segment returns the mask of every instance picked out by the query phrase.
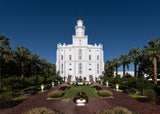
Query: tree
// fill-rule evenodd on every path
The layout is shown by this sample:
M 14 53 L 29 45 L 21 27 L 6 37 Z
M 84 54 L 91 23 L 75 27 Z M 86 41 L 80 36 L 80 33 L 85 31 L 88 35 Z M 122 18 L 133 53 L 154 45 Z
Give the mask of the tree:
M 48 62 L 47 65 L 47 72 L 48 76 L 46 77 L 50 77 L 50 71 L 52 68 L 52 64 Z
M 105 67 L 105 75 L 108 76 L 113 77 L 114 75 L 114 66 L 113 62 L 108 60 L 107 62 L 106 60 Z
M 40 63 L 42 68 L 42 74 L 44 77 L 44 71 L 45 67 L 47 64 L 47 60 L 45 59 L 40 59 Z
M 22 46 L 18 46 L 20 47 L 15 47 L 16 51 L 14 51 L 14 57 L 17 62 L 20 66 L 21 70 L 21 79 L 25 78 L 24 77 L 24 67 L 26 62 L 29 61 L 30 51 L 26 48 Z
M 138 57 L 139 59 L 140 50 L 139 46 L 138 48 L 133 48 L 129 50 L 129 56 L 131 61 L 134 62 L 134 76 L 137 76 L 137 66 L 139 62 Z
M 118 68 L 120 65 L 120 60 L 118 58 L 114 58 L 113 61 L 114 66 L 116 70 L 116 77 L 118 74 Z
M 33 53 L 34 54 L 29 55 L 29 58 L 31 62 L 32 67 L 34 71 L 34 75 L 36 76 L 37 67 L 37 63 L 41 60 L 39 60 L 39 56 L 37 54 Z
M 2 77 L 1 66 L 2 58 L 8 59 L 7 58 L 8 56 L 11 52 L 11 50 L 9 46 L 9 38 L 7 38 L 3 35 L 1 33 L 0 38 L 0 92 L 2 89 L 1 85 L 2 81 Z
M 127 65 L 128 70 L 129 69 L 129 65 L 128 64 L 130 63 L 128 57 L 128 55 L 124 54 L 122 54 L 119 59 L 120 59 L 121 63 L 123 66 L 123 76 L 125 76 L 125 66 Z
M 147 57 L 152 61 L 153 65 L 153 73 L 154 81 L 154 85 L 157 86 L 157 59 L 160 58 L 160 38 L 155 38 L 157 39 L 153 39 L 149 42 L 147 42 L 148 44 L 148 46 L 144 46 L 145 50 L 143 50 L 143 53 L 144 57 Z

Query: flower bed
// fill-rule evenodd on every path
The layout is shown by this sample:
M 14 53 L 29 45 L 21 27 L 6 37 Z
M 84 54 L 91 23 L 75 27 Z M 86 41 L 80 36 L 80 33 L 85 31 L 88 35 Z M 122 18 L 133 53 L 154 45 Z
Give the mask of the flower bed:
M 82 92 L 78 92 L 76 96 L 75 98 L 74 96 L 73 102 L 74 100 L 75 104 L 78 99 L 82 101 L 83 100 L 85 100 L 86 103 L 88 103 L 88 98 L 86 94 L 87 93 Z

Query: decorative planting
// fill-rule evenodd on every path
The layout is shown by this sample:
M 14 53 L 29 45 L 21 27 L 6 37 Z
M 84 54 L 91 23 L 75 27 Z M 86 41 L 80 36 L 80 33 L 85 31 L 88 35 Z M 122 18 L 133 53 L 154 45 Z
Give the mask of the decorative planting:
M 70 88 L 72 86 L 68 85 L 64 85 L 58 89 L 64 91 Z
M 88 98 L 86 94 L 87 93 L 82 92 L 78 92 L 76 96 L 73 100 L 75 103 L 78 99 L 81 100 L 85 100 L 88 104 Z
M 109 97 L 113 95 L 113 93 L 107 90 L 99 90 L 98 93 L 101 97 Z
M 96 89 L 97 90 L 101 90 L 103 89 L 99 86 L 95 84 L 94 84 L 92 85 L 91 86 L 91 87 Z
M 32 109 L 27 112 L 23 113 L 26 114 L 64 114 L 62 113 L 53 111 L 44 107 L 39 107 L 41 108 L 36 108 Z
M 48 97 L 51 98 L 58 98 L 62 96 L 63 96 L 64 92 L 65 91 L 60 91 L 56 90 L 58 91 L 53 91 L 49 93 L 48 92 Z
M 82 86 L 71 86 L 65 93 L 62 97 L 62 99 L 72 98 L 76 97 L 78 92 L 85 92 L 85 93 L 88 97 L 95 98 L 100 98 L 100 97 L 94 89 L 90 86 L 84 85 L 80 85 Z
M 132 114 L 132 112 L 127 110 L 126 108 L 116 107 L 112 110 L 105 110 L 95 113 L 98 114 Z

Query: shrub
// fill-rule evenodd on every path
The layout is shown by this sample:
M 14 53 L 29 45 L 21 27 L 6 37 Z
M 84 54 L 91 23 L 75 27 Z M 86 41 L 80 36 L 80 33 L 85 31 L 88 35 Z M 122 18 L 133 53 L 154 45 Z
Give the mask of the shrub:
M 95 114 L 132 114 L 132 112 L 128 111 L 126 108 L 116 107 L 112 110 L 104 110 L 97 113 Z
M 148 96 L 147 101 L 150 102 L 155 101 L 156 97 L 156 94 L 154 90 L 151 90 L 149 89 L 145 91 L 145 95 Z
M 113 93 L 107 90 L 99 90 L 98 93 L 100 96 L 105 97 L 109 97 L 113 95 Z
M 10 92 L 3 92 L 5 93 L 1 93 L 0 96 L 0 104 L 3 105 L 9 103 L 12 98 L 12 93 Z
M 23 91 L 28 94 L 36 94 L 38 90 L 41 90 L 37 88 L 40 88 L 40 86 L 31 86 L 29 87 L 24 89 Z
M 59 90 L 65 91 L 65 90 L 70 88 L 70 86 L 68 85 L 64 85 L 60 87 Z
M 51 77 L 46 78 L 46 83 L 51 83 L 54 79 L 55 81 L 55 76 L 49 76 Z
M 38 85 L 42 84 L 43 82 L 44 84 L 44 77 L 40 76 L 38 76 Z
M 11 76 L 10 76 L 6 78 L 2 78 L 2 87 L 4 87 L 8 90 L 14 90 L 23 88 L 24 85 L 21 84 L 21 80 L 22 81 L 20 77 L 18 77 L 15 75 Z
M 53 91 L 49 93 L 48 92 L 48 97 L 51 98 L 57 98 L 61 97 L 64 93 L 65 92 L 61 91 L 56 90 L 58 91 Z
M 102 89 L 100 86 L 96 85 L 91 85 L 91 87 L 96 89 L 97 90 L 102 90 Z
M 61 114 L 63 113 L 56 112 L 51 110 L 44 107 L 39 107 L 41 108 L 35 108 L 31 110 L 28 110 L 30 111 L 23 113 L 26 114 Z

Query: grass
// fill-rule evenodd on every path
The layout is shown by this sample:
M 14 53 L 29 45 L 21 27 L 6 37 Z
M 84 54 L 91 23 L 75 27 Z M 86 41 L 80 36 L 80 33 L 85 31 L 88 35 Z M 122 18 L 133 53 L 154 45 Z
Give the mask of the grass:
M 135 98 L 139 98 L 139 95 L 129 95 L 130 97 Z
M 112 89 L 118 92 L 123 92 L 123 90 L 120 90 Z
M 83 85 L 81 86 L 73 86 L 65 92 L 65 93 L 62 97 L 62 99 L 64 99 L 76 97 L 76 94 L 79 92 L 85 92 L 88 97 L 95 98 L 100 98 L 100 97 L 92 87 L 88 85 Z
M 15 100 L 19 100 L 20 101 L 28 99 L 28 97 L 18 97 L 16 98 L 15 99 Z

